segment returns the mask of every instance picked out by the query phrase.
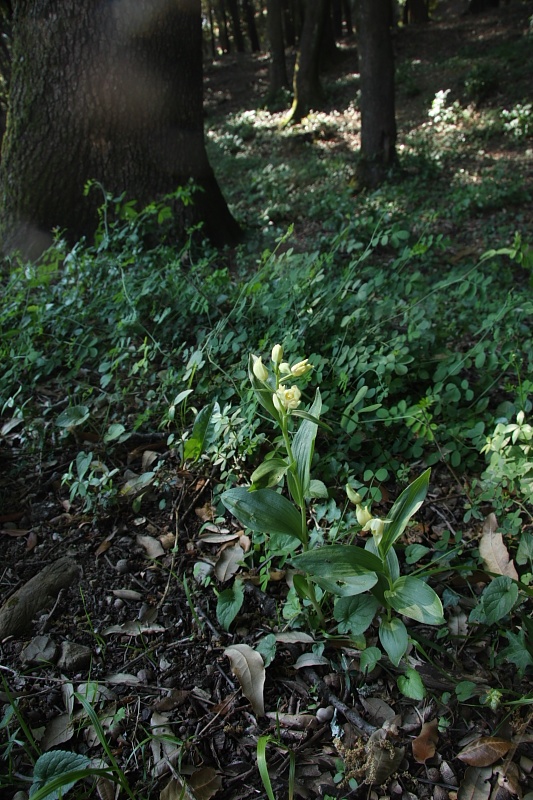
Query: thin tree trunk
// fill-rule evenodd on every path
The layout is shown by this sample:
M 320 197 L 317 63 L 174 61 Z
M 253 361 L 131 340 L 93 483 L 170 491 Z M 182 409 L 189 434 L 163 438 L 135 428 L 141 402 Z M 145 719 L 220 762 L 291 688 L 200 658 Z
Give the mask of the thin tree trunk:
M 54 226 L 67 230 L 69 240 L 93 236 L 97 222 L 97 208 L 102 198 L 97 191 L 83 197 L 85 183 L 94 179 L 115 196 L 124 193 L 142 205 L 176 190 L 193 178 L 203 190 L 195 194 L 195 206 L 186 209 L 176 204 L 176 235 L 190 222 L 204 220 L 207 231 L 217 243 L 236 238 L 239 228 L 231 217 L 207 159 L 204 142 L 201 63 L 202 41 L 199 0 L 178 4 L 162 0 L 136 0 L 134 12 L 130 4 L 112 4 L 95 0 L 50 0 L 16 0 L 13 27 L 13 70 L 7 129 L 3 145 L 0 172 L 0 228 L 4 249 L 23 248 L 31 253 L 40 250 Z
M 255 20 L 255 9 L 253 0 L 243 0 L 243 8 L 246 21 L 251 48 L 252 52 L 260 52 L 261 48 Z
M 272 102 L 277 97 L 282 90 L 289 87 L 289 83 L 286 66 L 284 40 L 283 36 L 282 5 L 281 0 L 267 0 L 267 26 L 270 52 L 269 75 L 270 81 L 268 102 Z
M 241 26 L 239 9 L 237 0 L 228 0 L 229 11 L 231 19 L 233 32 L 233 36 L 237 52 L 241 53 L 245 53 L 245 46 Z
M 288 123 L 298 123 L 307 115 L 312 108 L 318 108 L 324 99 L 319 74 L 320 66 L 321 44 L 327 6 L 327 0 L 306 0 L 304 22 L 295 68 L 293 85 L 294 91 L 294 99 L 291 111 L 287 120 Z
M 396 131 L 394 85 L 394 58 L 390 25 L 391 19 L 391 0 L 360 0 L 358 18 L 358 44 L 361 87 L 361 142 L 360 159 L 357 170 L 358 179 L 361 185 L 373 187 L 381 183 L 397 160 L 396 149 Z

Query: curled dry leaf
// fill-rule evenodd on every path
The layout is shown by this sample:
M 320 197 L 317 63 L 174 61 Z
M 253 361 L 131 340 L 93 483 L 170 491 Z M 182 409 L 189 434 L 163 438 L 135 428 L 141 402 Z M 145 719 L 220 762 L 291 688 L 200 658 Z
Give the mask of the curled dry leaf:
M 481 737 L 467 745 L 456 757 L 469 765 L 479 767 L 486 767 L 492 765 L 498 760 L 506 755 L 513 745 L 512 741 L 499 737 Z
M 513 795 L 515 795 L 521 798 L 522 794 L 520 783 L 521 774 L 518 765 L 511 761 L 509 761 L 497 769 L 498 776 L 497 780 L 499 785 Z
M 189 779 L 189 784 L 194 793 L 196 800 L 208 800 L 222 788 L 222 782 L 220 777 L 214 768 L 210 767 L 202 767 L 194 772 Z
M 243 693 L 250 702 L 255 713 L 259 716 L 264 716 L 264 704 L 263 693 L 265 678 L 265 667 L 261 655 L 246 644 L 236 644 L 225 649 L 224 654 L 229 658 L 233 672 L 238 679 Z
M 137 544 L 143 547 L 149 558 L 155 559 L 164 555 L 165 551 L 160 541 L 152 536 L 138 534 L 136 538 Z
M 498 523 L 495 514 L 491 512 L 484 521 L 482 534 L 479 545 L 479 553 L 487 570 L 495 574 L 507 576 L 514 580 L 518 580 L 518 575 L 514 563 L 510 560 L 508 550 L 504 543 L 502 534 L 497 532 Z
M 474 767 L 469 767 L 466 771 L 457 796 L 457 800 L 488 800 L 491 793 L 491 785 L 490 780 L 492 776 L 492 769 L 489 767 L 480 768 Z
M 222 583 L 232 578 L 239 571 L 244 555 L 244 550 L 237 544 L 233 546 L 225 548 L 221 553 L 216 563 L 214 570 L 216 576 Z
M 413 756 L 418 763 L 424 763 L 435 755 L 438 738 L 438 722 L 436 718 L 423 724 L 420 734 L 412 741 L 412 748 Z

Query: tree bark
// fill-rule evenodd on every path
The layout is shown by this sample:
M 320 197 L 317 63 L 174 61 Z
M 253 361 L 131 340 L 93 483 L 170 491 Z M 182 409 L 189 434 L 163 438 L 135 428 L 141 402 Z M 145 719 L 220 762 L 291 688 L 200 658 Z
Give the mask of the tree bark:
M 320 79 L 320 66 L 321 44 L 327 7 L 327 0 L 306 0 L 303 28 L 295 66 L 293 86 L 294 92 L 294 99 L 287 123 L 298 123 L 308 114 L 311 109 L 320 107 L 323 100 L 323 94 Z
M 289 82 L 287 73 L 285 55 L 284 37 L 283 33 L 282 6 L 281 0 L 267 0 L 267 28 L 270 52 L 269 73 L 269 93 L 268 102 L 273 101 L 280 92 L 289 86 Z
M 13 27 L 13 68 L 6 134 L 4 138 L 0 174 L 0 229 L 4 249 L 41 250 L 52 228 L 66 229 L 69 240 L 93 236 L 97 222 L 98 192 L 91 192 L 83 198 L 84 185 L 93 178 L 115 196 L 124 193 L 142 206 L 183 186 L 192 178 L 204 190 L 196 193 L 193 209 L 176 207 L 176 235 L 189 223 L 204 220 L 206 232 L 218 243 L 236 240 L 239 230 L 228 210 L 207 158 L 203 133 L 201 16 L 199 0 L 122 0 L 115 2 L 92 0 L 15 0 Z
M 394 81 L 394 58 L 391 31 L 391 0 L 360 0 L 358 12 L 358 42 L 361 95 L 360 107 L 361 111 L 361 141 L 360 158 L 357 169 L 358 182 L 363 186 L 374 187 L 378 185 L 385 179 L 391 168 L 397 162 Z
M 243 8 L 252 52 L 260 52 L 261 48 L 255 20 L 255 10 L 253 0 L 243 0 Z

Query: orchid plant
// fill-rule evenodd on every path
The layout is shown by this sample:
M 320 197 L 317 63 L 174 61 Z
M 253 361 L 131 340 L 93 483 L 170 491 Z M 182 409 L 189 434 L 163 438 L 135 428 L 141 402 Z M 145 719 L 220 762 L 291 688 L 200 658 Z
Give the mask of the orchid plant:
M 436 593 L 421 577 L 411 574 L 402 576 L 394 545 L 402 536 L 410 519 L 422 505 L 428 489 L 430 469 L 423 473 L 401 493 L 385 519 L 373 516 L 369 507 L 363 505 L 361 496 L 350 487 L 346 487 L 349 500 L 355 504 L 359 533 L 370 532 L 364 547 L 352 544 L 330 544 L 310 549 L 307 504 L 312 498 L 328 496 L 323 482 L 311 479 L 311 468 L 318 426 L 327 427 L 320 419 L 322 400 L 318 387 L 309 411 L 301 409 L 302 393 L 296 382 L 313 369 L 307 358 L 292 365 L 283 359 L 283 348 L 278 344 L 272 350 L 269 368 L 261 358 L 252 354 L 249 358 L 249 376 L 257 401 L 268 413 L 281 432 L 282 449 L 269 454 L 252 475 L 252 486 L 231 488 L 222 495 L 222 503 L 246 528 L 269 537 L 269 549 L 288 555 L 295 570 L 293 584 L 298 596 L 312 605 L 316 622 L 321 628 L 326 624 L 323 609 L 326 598 L 334 598 L 333 614 L 339 634 L 349 634 L 364 644 L 363 634 L 379 614 L 379 641 L 393 664 L 398 665 L 409 645 L 409 633 L 401 617 L 436 626 L 444 622 L 442 604 Z M 279 485 L 285 479 L 290 499 L 279 492 Z

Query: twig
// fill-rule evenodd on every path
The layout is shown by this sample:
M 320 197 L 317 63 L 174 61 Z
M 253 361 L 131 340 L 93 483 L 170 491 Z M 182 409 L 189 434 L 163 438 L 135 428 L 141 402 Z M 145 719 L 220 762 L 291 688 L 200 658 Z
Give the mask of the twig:
M 334 706 L 336 710 L 342 713 L 355 729 L 360 736 L 368 737 L 378 729 L 364 720 L 357 712 L 351 709 L 334 694 L 331 691 L 314 670 L 310 668 L 305 668 L 302 672 L 309 683 L 315 684 L 322 698 L 329 704 Z

